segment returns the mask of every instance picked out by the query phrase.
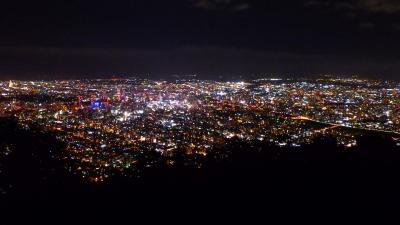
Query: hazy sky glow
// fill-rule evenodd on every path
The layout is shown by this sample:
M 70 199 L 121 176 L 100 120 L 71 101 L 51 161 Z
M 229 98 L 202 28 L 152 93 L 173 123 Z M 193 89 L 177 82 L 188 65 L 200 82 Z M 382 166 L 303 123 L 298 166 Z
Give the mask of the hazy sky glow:
M 179 0 L 163 1 L 159 0 L 125 1 L 80 1 L 76 0 L 62 1 L 12 1 L 2 4 L 0 16 L 1 31 L 0 40 L 0 76 L 4 78 L 61 78 L 107 76 L 111 74 L 150 74 L 161 77 L 173 74 L 188 74 L 197 73 L 211 79 L 220 75 L 243 75 L 255 73 L 279 73 L 305 75 L 309 74 L 330 73 L 362 74 L 383 78 L 397 78 L 400 73 L 399 43 L 400 37 L 400 2 L 393 0 L 345 0 L 341 1 L 323 0 L 284 1 L 228 0 Z

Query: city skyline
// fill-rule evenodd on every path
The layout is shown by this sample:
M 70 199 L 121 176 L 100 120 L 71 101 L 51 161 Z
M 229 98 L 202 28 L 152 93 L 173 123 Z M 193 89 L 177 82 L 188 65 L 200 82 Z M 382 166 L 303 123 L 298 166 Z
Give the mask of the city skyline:
M 17 118 L 19 126 L 29 130 L 35 128 L 53 135 L 65 145 L 54 157 L 65 163 L 65 167 L 68 171 L 92 182 L 101 182 L 121 173 L 134 174 L 142 162 L 147 167 L 159 167 L 160 161 L 143 161 L 141 157 L 159 154 L 168 166 L 173 167 L 176 163 L 174 159 L 178 154 L 183 154 L 188 166 L 201 168 L 207 155 L 214 154 L 222 158 L 227 157 L 228 147 L 232 140 L 238 140 L 251 146 L 261 143 L 291 150 L 310 145 L 320 136 L 330 136 L 334 138 L 338 148 L 353 149 L 358 146 L 358 137 L 367 131 L 387 136 L 400 147 L 400 83 L 352 78 L 319 78 L 309 79 L 267 78 L 248 81 L 204 81 L 192 78 L 173 81 L 138 79 L 109 79 L 42 81 L 18 81 L 0 82 L 0 116 L 11 116 Z M 218 149 L 226 149 L 218 154 Z
M 392 212 L 398 219 L 396 206 L 399 193 L 400 147 L 400 0 L 10 0 L 1 2 L 0 11 L 0 216 L 0 224 L 47 224 L 67 223 L 72 224 L 106 223 L 121 224 L 140 223 L 142 215 L 145 224 L 159 218 L 164 224 L 177 219 L 188 224 L 201 220 L 225 224 L 241 216 L 245 224 L 266 222 L 275 216 L 281 223 L 286 217 L 299 223 L 302 216 L 329 222 L 336 219 L 349 222 L 349 215 L 358 220 L 376 216 L 380 224 L 385 224 Z

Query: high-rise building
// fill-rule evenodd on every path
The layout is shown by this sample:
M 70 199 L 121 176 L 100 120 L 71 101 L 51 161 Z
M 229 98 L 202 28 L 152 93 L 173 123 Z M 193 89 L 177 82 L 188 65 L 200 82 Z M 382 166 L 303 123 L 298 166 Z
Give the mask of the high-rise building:
M 121 101 L 122 96 L 121 89 L 122 88 L 117 87 L 116 92 L 115 96 L 114 94 L 114 99 L 117 101 Z
M 80 108 L 83 98 L 83 96 L 78 96 L 77 99 L 77 106 L 79 106 Z

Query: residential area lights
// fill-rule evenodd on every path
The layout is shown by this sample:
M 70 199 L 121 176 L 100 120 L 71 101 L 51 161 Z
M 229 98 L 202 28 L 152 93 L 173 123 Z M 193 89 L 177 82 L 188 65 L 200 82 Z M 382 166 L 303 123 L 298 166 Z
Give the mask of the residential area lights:
M 263 141 L 282 147 L 287 146 L 295 148 L 312 142 L 317 135 L 328 134 L 336 137 L 339 145 L 351 148 L 357 144 L 354 133 L 351 129 L 372 130 L 391 134 L 396 141 L 400 133 L 400 84 L 395 82 L 353 79 L 325 78 L 300 80 L 280 79 L 264 79 L 236 82 L 225 82 L 194 80 L 178 80 L 174 82 L 145 80 L 141 79 L 66 81 L 9 81 L 0 83 L 0 115 L 11 115 L 16 117 L 22 127 L 29 129 L 34 125 L 45 131 L 54 132 L 58 139 L 67 145 L 61 157 L 77 163 L 68 166 L 70 170 L 94 181 L 101 181 L 110 176 L 110 171 L 133 167 L 137 161 L 134 155 L 155 151 L 167 157 L 182 151 L 189 157 L 197 158 L 205 156 L 215 148 L 223 146 L 232 139 L 238 139 L 245 142 Z

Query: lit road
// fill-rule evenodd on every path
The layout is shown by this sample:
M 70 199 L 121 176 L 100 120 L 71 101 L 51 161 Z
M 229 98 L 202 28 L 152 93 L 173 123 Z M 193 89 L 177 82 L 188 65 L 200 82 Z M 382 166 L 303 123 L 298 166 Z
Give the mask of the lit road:
M 293 117 L 288 117 L 289 119 L 296 120 L 302 120 L 314 122 L 327 125 L 331 127 L 324 128 L 319 130 L 315 130 L 318 132 L 323 132 L 328 130 L 333 129 L 340 127 L 346 128 L 357 129 L 368 131 L 373 131 L 386 133 L 391 134 L 400 135 L 400 133 L 398 132 L 393 131 L 389 131 L 374 129 L 362 128 L 347 126 L 342 125 L 338 124 L 329 123 L 320 121 L 314 120 L 308 117 L 302 116 L 297 116 Z

